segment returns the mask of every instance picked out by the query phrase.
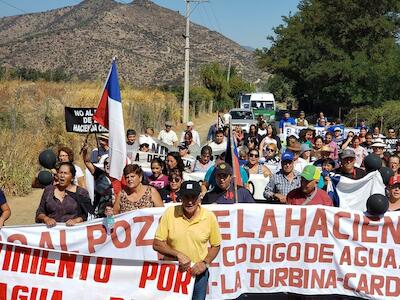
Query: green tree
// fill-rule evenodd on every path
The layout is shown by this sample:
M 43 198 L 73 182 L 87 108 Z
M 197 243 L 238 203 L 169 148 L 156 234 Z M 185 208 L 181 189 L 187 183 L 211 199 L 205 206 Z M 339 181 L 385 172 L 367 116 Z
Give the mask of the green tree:
M 207 89 L 213 93 L 214 98 L 216 102 L 215 109 L 222 110 L 233 107 L 238 100 L 241 93 L 246 92 L 252 92 L 256 89 L 250 83 L 242 79 L 234 66 L 230 70 L 229 82 L 227 79 L 227 72 L 229 71 L 217 63 L 211 63 L 203 66 L 200 73 L 202 82 Z
M 330 109 L 339 105 L 346 108 L 368 104 L 379 105 L 384 101 L 391 99 L 398 99 L 400 88 L 399 62 L 400 52 L 396 39 L 399 32 L 400 16 L 400 1 L 390 0 L 302 0 L 298 6 L 299 10 L 296 14 L 283 18 L 283 24 L 274 29 L 275 36 L 267 38 L 272 42 L 271 48 L 258 49 L 256 53 L 260 67 L 293 82 L 293 94 L 299 101 L 300 107 L 309 110 Z

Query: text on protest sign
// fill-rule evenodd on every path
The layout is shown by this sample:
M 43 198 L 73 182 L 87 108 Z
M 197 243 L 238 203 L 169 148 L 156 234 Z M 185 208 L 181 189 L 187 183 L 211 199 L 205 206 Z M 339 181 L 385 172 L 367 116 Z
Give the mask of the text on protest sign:
M 309 206 L 310 207 L 258 204 L 240 204 L 236 205 L 216 205 L 208 206 L 215 214 L 219 223 L 223 240 L 217 259 L 211 264 L 208 299 L 230 299 L 238 297 L 242 293 L 261 293 L 290 292 L 302 294 L 337 294 L 367 297 L 377 299 L 398 299 L 400 295 L 400 279 L 398 275 L 400 260 L 400 254 L 397 250 L 400 243 L 400 216 L 397 212 L 388 213 L 379 221 L 372 221 L 359 212 L 331 207 Z M 153 239 L 163 208 L 153 208 L 131 212 L 117 216 L 113 233 L 109 236 L 101 220 L 96 220 L 70 228 L 61 225 L 48 229 L 43 226 L 7 227 L 0 231 L 1 238 L 6 241 L 91 254 L 104 257 L 156 260 L 159 256 L 152 249 Z
M 78 255 L 78 254 L 44 250 L 33 248 L 0 243 L 0 299 L 49 299 L 53 300 L 72 299 L 91 299 L 95 300 L 102 299 L 112 300 L 145 299 L 190 299 L 193 291 L 194 281 L 188 272 L 180 272 L 177 263 L 150 262 Z
M 84 133 L 90 132 L 94 133 L 98 133 L 109 132 L 106 128 L 96 122 L 93 123 L 93 119 L 92 118 L 95 112 L 96 108 L 81 108 L 65 107 L 65 118 L 66 128 L 67 132 Z

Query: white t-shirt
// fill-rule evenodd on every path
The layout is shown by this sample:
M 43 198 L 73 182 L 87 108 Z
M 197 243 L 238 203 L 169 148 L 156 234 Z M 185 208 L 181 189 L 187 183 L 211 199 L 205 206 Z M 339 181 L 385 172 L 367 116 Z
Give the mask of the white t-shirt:
M 161 130 L 158 136 L 158 139 L 165 143 L 169 145 L 172 145 L 178 141 L 178 139 L 176 133 L 172 130 L 168 131 L 168 132 L 165 130 Z
M 74 165 L 76 172 L 75 179 L 74 177 L 73 183 L 76 185 L 78 185 L 78 178 L 83 177 L 84 175 L 82 170 L 78 165 L 74 164 Z
M 223 143 L 218 144 L 213 141 L 208 145 L 212 148 L 213 154 L 214 152 L 225 151 L 227 146 L 227 142 L 225 141 L 221 142 Z

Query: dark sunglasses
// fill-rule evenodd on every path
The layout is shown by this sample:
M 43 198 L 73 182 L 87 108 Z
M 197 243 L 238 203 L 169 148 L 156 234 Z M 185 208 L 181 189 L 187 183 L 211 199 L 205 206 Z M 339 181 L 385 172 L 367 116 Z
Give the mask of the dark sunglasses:
M 259 156 L 259 154 L 251 153 L 250 152 L 249 157 L 253 157 L 258 158 Z
M 173 178 L 169 178 L 167 179 L 171 182 L 176 182 L 174 183 L 179 182 L 181 181 L 181 178 L 179 177 L 171 177 Z
M 270 152 L 275 152 L 275 149 L 267 148 L 267 151 Z
M 400 189 L 400 183 L 397 183 L 392 185 L 391 184 L 390 189 L 397 189 L 395 188 Z

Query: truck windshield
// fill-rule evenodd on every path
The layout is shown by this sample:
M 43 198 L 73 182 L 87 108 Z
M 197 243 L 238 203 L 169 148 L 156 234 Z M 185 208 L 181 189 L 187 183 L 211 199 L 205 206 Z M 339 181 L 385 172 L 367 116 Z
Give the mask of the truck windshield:
M 252 120 L 253 118 L 252 112 L 250 111 L 231 111 L 230 113 L 232 117 L 232 119 L 243 119 Z
M 273 110 L 274 110 L 274 106 L 273 103 L 264 101 L 252 101 L 251 103 L 251 107 L 255 109 Z

